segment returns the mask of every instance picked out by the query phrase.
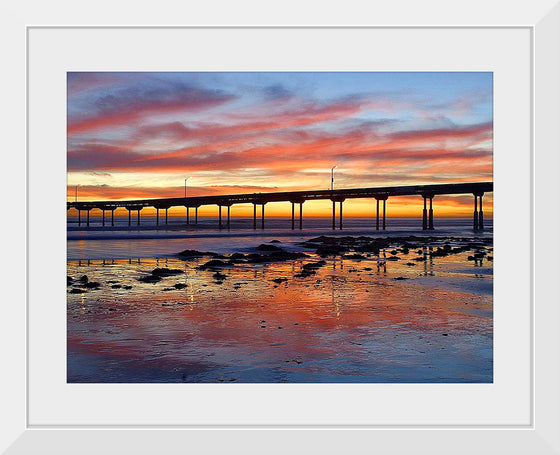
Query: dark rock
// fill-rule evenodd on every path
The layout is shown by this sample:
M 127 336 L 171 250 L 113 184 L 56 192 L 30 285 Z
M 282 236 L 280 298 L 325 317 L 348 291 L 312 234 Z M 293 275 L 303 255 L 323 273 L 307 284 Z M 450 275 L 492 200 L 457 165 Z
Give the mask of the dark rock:
M 154 275 L 149 275 L 145 276 L 138 278 L 138 282 L 139 281 L 147 283 L 156 283 L 160 281 L 161 281 L 162 278 L 160 276 Z
M 236 261 L 245 260 L 246 258 L 246 256 L 244 254 L 235 252 L 237 253 L 235 253 L 231 254 L 229 258 L 231 262 Z
M 73 283 L 73 278 L 69 276 L 67 276 L 67 286 L 71 285 L 72 281 Z
M 294 277 L 299 277 L 303 278 L 308 277 L 315 274 L 318 269 L 326 264 L 326 262 L 322 260 L 317 262 L 304 264 L 300 273 L 294 275 Z
M 400 257 L 396 256 L 391 256 L 386 258 L 387 261 L 396 261 L 400 260 Z
M 160 277 L 165 277 L 177 275 L 184 273 L 183 270 L 177 269 L 161 268 L 157 268 L 151 271 L 152 275 Z
M 175 289 L 173 288 L 166 288 L 162 289 L 162 291 L 172 291 Z
M 298 252 L 289 252 L 281 250 L 281 251 L 271 253 L 268 257 L 272 259 L 274 261 L 285 261 L 304 258 L 308 257 L 308 255 L 304 253 Z
M 301 272 L 294 275 L 294 277 L 301 278 L 309 277 L 310 276 L 316 274 L 316 271 L 314 270 L 302 270 Z
M 434 257 L 445 257 L 449 255 L 449 252 L 445 250 L 442 248 L 437 248 L 437 250 L 431 252 L 431 256 Z
M 272 240 L 268 243 L 282 243 L 282 242 L 276 239 Z
M 69 293 L 74 294 L 79 294 L 85 292 L 86 292 L 86 290 L 81 288 L 72 288 L 69 292 Z
M 207 256 L 213 257 L 217 256 L 217 254 L 212 252 L 202 252 L 195 250 L 186 249 L 178 253 L 177 255 L 182 258 L 188 259 L 195 258 L 199 258 Z
M 177 289 L 183 289 L 187 287 L 187 285 L 182 283 L 176 283 L 175 285 L 174 283 L 174 288 Z
M 325 243 L 335 239 L 331 237 L 323 236 L 324 235 L 314 238 L 308 240 L 309 242 L 320 243 Z
M 320 260 L 320 261 L 309 263 L 304 264 L 302 267 L 303 270 L 316 270 L 326 265 L 326 262 L 324 260 Z
M 400 276 L 398 277 L 392 278 L 395 280 L 407 280 L 410 278 Z
M 219 272 L 217 272 L 213 274 L 213 278 L 218 281 L 222 281 L 226 279 L 227 277 L 226 275 Z
M 274 282 L 279 284 L 288 280 L 287 278 L 276 278 L 272 280 Z
M 363 255 L 357 254 L 350 254 L 346 255 L 343 255 L 344 260 L 345 259 L 358 260 L 366 259 Z
M 367 253 L 372 253 L 376 255 L 378 255 L 380 250 L 384 247 L 383 245 L 376 241 L 365 244 L 354 246 L 354 250 L 357 251 Z
M 80 281 L 82 283 L 86 283 L 88 282 L 88 278 L 87 275 L 84 275 L 80 277 L 78 281 Z
M 416 266 L 416 264 L 412 262 L 408 262 L 404 265 L 411 266 Z
M 228 265 L 227 263 L 221 260 L 217 259 L 213 259 L 203 264 L 198 267 L 199 269 L 216 268 L 221 268 Z
M 247 255 L 247 261 L 251 263 L 262 263 L 266 262 L 270 260 L 267 255 L 262 255 L 254 253 Z
M 332 244 L 328 245 L 323 244 L 314 252 L 322 257 L 332 256 L 336 256 L 349 251 L 349 248 L 341 245 Z
M 129 290 L 132 289 L 132 286 L 128 285 L 123 285 L 123 289 Z
M 118 284 L 115 284 L 110 287 L 113 289 L 120 289 L 122 286 Z
M 388 252 L 393 255 L 397 255 L 398 253 L 398 251 L 396 250 L 391 250 L 393 251 Z
M 102 285 L 98 282 L 88 282 L 83 285 L 85 288 L 92 289 L 98 288 Z
M 265 251 L 278 252 L 283 251 L 281 248 L 274 245 L 264 244 L 263 244 L 259 245 L 259 246 L 255 248 L 260 251 Z
M 247 262 L 254 263 L 276 262 L 280 262 L 297 259 L 308 257 L 305 253 L 297 252 L 289 252 L 282 250 L 262 255 L 254 253 L 247 255 Z
M 310 249 L 315 249 L 319 247 L 320 245 L 320 244 L 313 242 L 308 241 L 304 242 L 301 242 L 297 244 L 300 245 Z

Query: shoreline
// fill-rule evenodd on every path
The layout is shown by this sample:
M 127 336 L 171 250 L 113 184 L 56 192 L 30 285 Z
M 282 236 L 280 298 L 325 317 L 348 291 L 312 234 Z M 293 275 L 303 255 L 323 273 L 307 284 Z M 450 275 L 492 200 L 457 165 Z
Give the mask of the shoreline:
M 367 237 L 378 242 L 383 242 L 389 239 L 421 239 L 428 242 L 435 242 L 446 238 L 450 241 L 480 241 L 487 242 L 493 240 L 493 234 L 491 230 L 482 232 L 458 232 L 449 230 L 427 231 L 417 230 L 383 231 L 359 230 L 332 231 L 328 230 L 320 231 L 316 230 L 302 231 L 284 231 L 280 230 L 255 232 L 251 230 L 244 232 L 205 233 L 197 235 L 163 235 L 159 234 L 135 236 L 108 236 L 92 237 L 88 236 L 68 239 L 67 261 L 81 260 L 83 261 L 104 259 L 108 260 L 121 259 L 158 258 L 174 257 L 177 253 L 187 247 L 191 249 L 208 250 L 223 254 L 239 252 L 248 252 L 259 243 L 266 243 L 272 240 L 279 240 L 289 249 L 301 250 L 300 244 L 308 240 L 318 237 L 330 237 L 338 239 Z

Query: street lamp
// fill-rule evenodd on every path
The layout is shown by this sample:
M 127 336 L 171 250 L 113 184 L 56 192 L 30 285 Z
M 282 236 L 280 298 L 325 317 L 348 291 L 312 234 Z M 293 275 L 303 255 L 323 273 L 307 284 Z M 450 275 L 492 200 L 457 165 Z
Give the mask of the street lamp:
M 78 187 L 82 185 L 76 185 L 75 190 L 75 202 L 77 202 L 78 196 Z
M 331 168 L 331 191 L 334 190 L 334 169 L 338 167 L 337 166 L 336 164 L 335 166 Z
M 187 180 L 191 177 L 188 177 L 184 179 L 184 196 L 186 199 L 187 195 Z

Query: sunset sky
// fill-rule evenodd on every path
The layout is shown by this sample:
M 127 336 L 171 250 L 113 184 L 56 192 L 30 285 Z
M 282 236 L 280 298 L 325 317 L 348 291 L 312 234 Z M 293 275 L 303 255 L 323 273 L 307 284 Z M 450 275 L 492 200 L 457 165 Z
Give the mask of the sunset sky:
M 188 177 L 188 196 L 316 189 L 328 189 L 330 185 L 330 168 L 336 165 L 335 188 L 348 188 L 454 182 L 492 181 L 493 127 L 492 73 L 68 73 L 68 143 L 68 200 L 73 201 L 77 184 L 79 200 L 128 199 L 184 196 L 184 177 Z M 471 216 L 472 196 L 439 196 L 434 199 L 435 216 Z M 423 198 L 390 198 L 388 216 L 416 216 Z M 369 200 L 352 200 L 344 204 L 347 216 L 370 216 L 374 203 Z M 308 216 L 329 215 L 329 201 L 306 202 Z M 291 209 L 289 203 L 269 204 L 271 215 L 287 215 Z M 232 216 L 252 214 L 252 206 L 234 206 Z M 485 195 L 485 212 L 491 216 L 492 197 Z M 215 214 L 217 207 L 201 208 L 201 215 Z M 184 213 L 184 208 L 170 213 Z

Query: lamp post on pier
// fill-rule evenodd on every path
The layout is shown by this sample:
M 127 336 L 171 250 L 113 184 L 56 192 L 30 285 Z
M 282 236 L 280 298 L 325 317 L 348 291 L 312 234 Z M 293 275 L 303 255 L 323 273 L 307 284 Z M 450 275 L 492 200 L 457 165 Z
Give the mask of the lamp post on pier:
M 334 169 L 338 168 L 336 164 L 335 166 L 331 168 L 331 191 L 334 190 Z
M 75 202 L 79 201 L 78 200 L 78 187 L 82 185 L 76 185 L 75 190 Z

